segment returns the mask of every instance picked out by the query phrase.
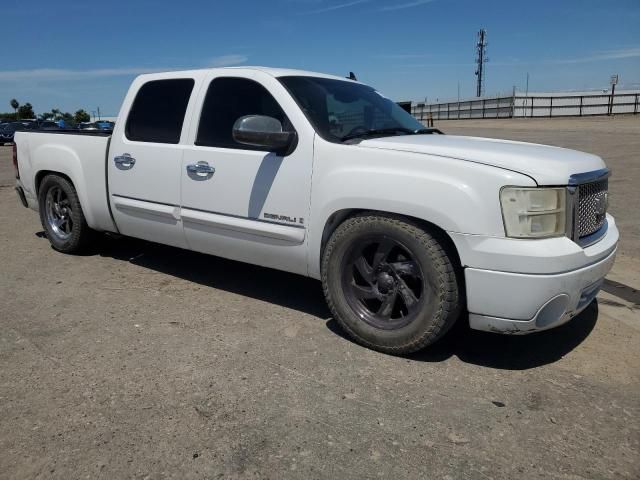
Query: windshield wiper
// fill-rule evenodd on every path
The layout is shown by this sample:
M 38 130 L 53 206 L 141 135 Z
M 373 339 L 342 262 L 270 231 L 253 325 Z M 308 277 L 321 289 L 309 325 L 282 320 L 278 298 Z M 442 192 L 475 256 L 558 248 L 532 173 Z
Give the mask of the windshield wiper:
M 359 138 L 378 135 L 392 135 L 396 133 L 413 134 L 417 131 L 408 128 L 400 127 L 393 127 L 391 128 L 365 129 L 356 133 L 345 135 L 339 139 L 343 142 L 350 139 Z
M 440 134 L 444 134 L 442 131 L 436 128 L 431 127 L 429 128 L 424 128 L 418 129 L 413 132 L 413 134 L 431 134 L 435 133 Z
M 341 141 L 344 141 L 356 138 L 360 138 L 379 135 L 392 135 L 396 133 L 402 133 L 407 135 L 426 134 L 430 134 L 435 133 L 442 134 L 441 130 L 434 128 L 423 128 L 414 130 L 403 127 L 392 127 L 390 128 L 369 129 L 356 133 L 350 134 L 340 138 Z

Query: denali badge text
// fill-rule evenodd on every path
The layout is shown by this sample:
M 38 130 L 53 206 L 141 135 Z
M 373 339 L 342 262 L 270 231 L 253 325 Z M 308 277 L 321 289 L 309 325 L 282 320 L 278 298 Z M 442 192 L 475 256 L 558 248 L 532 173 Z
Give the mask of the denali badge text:
M 302 218 L 292 217 L 284 215 L 280 215 L 268 213 L 264 213 L 264 218 L 271 220 L 280 221 L 291 223 L 295 223 L 304 224 L 304 219 Z

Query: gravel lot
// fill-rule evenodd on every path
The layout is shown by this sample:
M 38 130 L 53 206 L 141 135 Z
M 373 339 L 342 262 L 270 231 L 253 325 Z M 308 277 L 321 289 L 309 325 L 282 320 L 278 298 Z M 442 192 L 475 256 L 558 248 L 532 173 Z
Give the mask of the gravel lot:
M 36 213 L 22 208 L 14 192 L 9 147 L 0 147 L 0 186 L 0 231 L 0 478 L 374 478 L 636 478 L 640 477 L 640 187 L 640 118 L 439 122 L 438 126 L 450 133 L 521 139 L 576 148 L 601 154 L 613 169 L 611 208 L 623 235 L 620 255 L 600 297 L 583 314 L 559 329 L 525 337 L 508 337 L 471 331 L 461 322 L 437 347 L 407 358 L 391 357 L 359 347 L 342 336 L 326 308 L 319 283 L 304 278 L 131 239 L 105 239 L 86 256 L 66 256 L 53 251 L 45 239 Z

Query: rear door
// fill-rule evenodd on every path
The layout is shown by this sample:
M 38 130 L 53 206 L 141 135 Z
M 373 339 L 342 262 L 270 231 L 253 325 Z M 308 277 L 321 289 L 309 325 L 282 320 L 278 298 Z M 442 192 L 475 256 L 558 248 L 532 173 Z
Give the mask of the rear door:
M 198 103 L 202 108 L 194 113 L 189 141 L 185 148 L 181 173 L 182 193 L 181 214 L 189 247 L 194 250 L 274 268 L 306 274 L 306 248 L 313 153 L 313 130 L 279 81 L 266 73 L 248 70 L 236 70 L 223 75 L 212 73 L 203 83 Z M 288 129 L 293 128 L 298 133 L 298 142 L 294 151 L 285 156 L 236 143 L 232 137 L 232 128 L 236 120 L 245 115 L 265 115 L 276 118 Z
M 119 117 L 110 145 L 107 162 L 110 206 L 119 232 L 126 235 L 184 248 L 186 244 L 180 216 L 180 176 L 183 147 L 180 143 L 185 127 L 185 120 L 196 85 L 195 78 L 174 78 L 143 80 L 137 79 L 139 88 L 132 87 L 134 98 L 126 98 L 122 111 L 129 112 L 127 118 Z

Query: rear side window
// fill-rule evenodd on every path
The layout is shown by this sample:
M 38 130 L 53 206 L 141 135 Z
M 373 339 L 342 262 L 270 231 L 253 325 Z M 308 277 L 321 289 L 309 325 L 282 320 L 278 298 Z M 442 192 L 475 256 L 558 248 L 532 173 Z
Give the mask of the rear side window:
M 188 103 L 194 84 L 194 79 L 170 79 L 164 80 L 150 81 L 142 86 L 137 94 L 128 117 L 125 132 L 128 139 L 133 141 L 178 144 Z
M 275 118 L 280 121 L 285 129 L 292 129 L 284 112 L 272 95 L 260 84 L 252 80 L 241 78 L 225 77 L 214 79 L 209 86 L 204 102 L 195 145 L 242 149 L 247 150 L 262 150 L 259 148 L 237 143 L 232 137 L 233 124 L 244 115 L 265 115 Z

